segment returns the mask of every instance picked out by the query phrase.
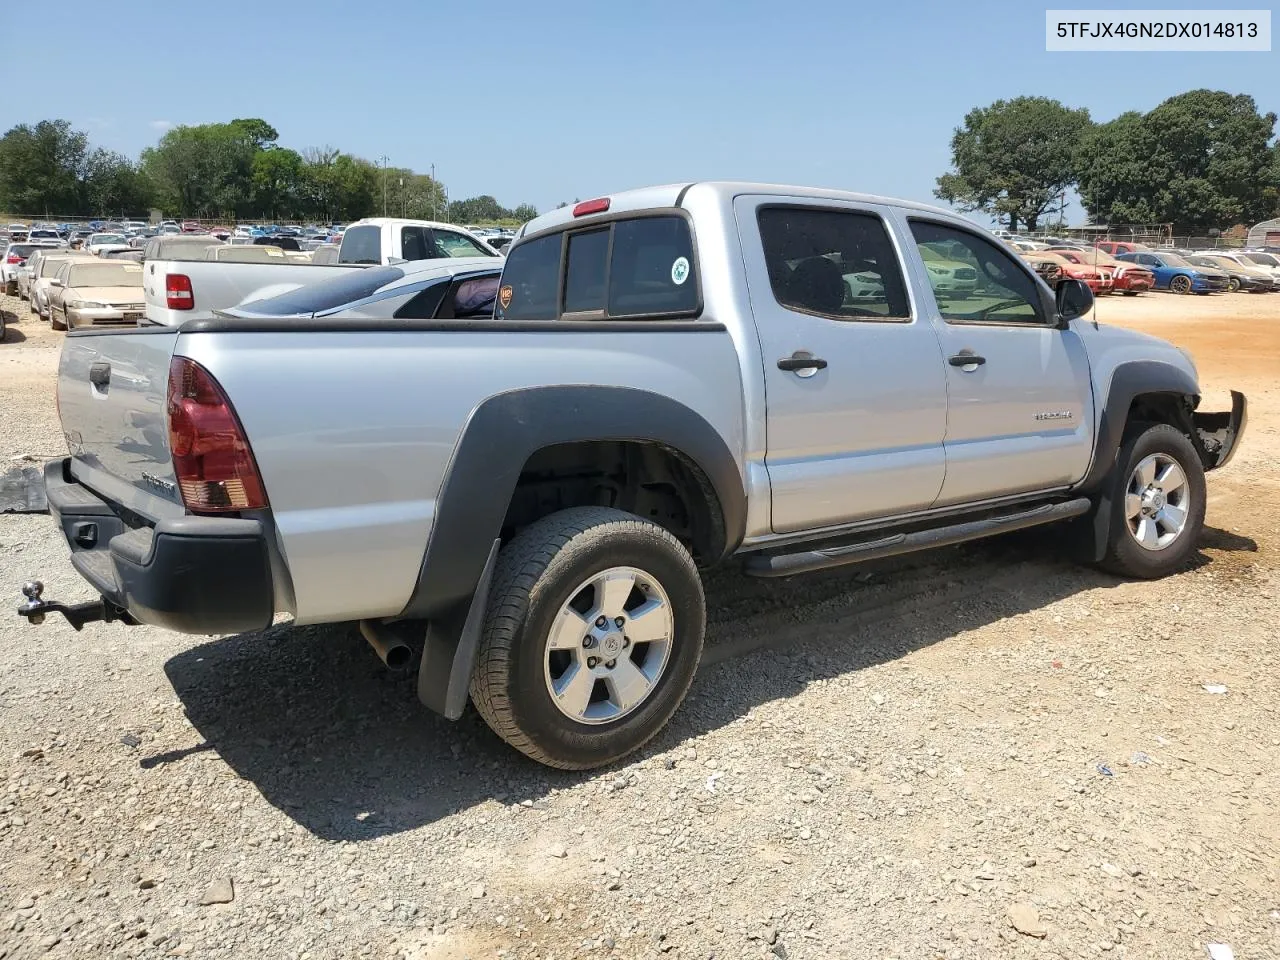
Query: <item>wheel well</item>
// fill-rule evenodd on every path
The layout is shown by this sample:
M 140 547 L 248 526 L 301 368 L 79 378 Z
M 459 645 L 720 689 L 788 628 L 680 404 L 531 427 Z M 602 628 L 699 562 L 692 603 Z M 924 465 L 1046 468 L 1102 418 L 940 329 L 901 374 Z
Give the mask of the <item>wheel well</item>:
M 1173 426 L 1191 437 L 1195 433 L 1191 426 L 1191 415 L 1194 409 L 1194 398 L 1178 393 L 1148 393 L 1135 396 L 1131 402 L 1126 419 L 1126 427 L 1135 423 L 1163 423 Z
M 656 522 L 682 541 L 700 562 L 710 564 L 720 557 L 727 536 L 719 498 L 705 473 L 691 458 L 668 446 L 648 441 L 582 441 L 549 446 L 536 451 L 523 466 L 503 522 L 502 535 L 504 541 L 539 518 L 569 507 L 592 505 L 614 507 Z

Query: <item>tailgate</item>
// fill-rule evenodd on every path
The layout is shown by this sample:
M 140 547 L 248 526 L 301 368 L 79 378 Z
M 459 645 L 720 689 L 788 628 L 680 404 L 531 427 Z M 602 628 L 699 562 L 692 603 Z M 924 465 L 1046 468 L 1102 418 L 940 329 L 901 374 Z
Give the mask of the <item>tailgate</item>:
M 165 405 L 170 361 L 179 335 L 176 328 L 153 327 L 137 329 L 89 330 L 68 334 L 60 358 L 57 392 L 60 419 L 71 457 L 73 475 L 95 491 L 152 519 L 184 513 L 170 455 Z

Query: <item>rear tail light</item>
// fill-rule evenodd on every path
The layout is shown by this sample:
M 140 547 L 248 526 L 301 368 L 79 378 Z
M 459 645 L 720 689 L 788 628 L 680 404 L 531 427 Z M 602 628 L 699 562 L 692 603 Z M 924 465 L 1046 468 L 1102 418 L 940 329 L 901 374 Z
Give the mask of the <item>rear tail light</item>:
M 21 257 L 16 254 L 10 254 L 7 258 L 7 263 L 12 264 L 20 264 L 23 262 Z
M 242 427 L 224 392 L 208 371 L 194 361 L 184 357 L 174 357 L 170 365 L 167 402 L 169 441 L 175 473 L 184 503 L 189 510 L 200 513 L 233 511 L 263 508 L 268 505 L 263 483 Z
M 180 274 L 167 274 L 165 280 L 166 305 L 169 310 L 190 310 L 194 308 L 193 292 L 191 282 L 188 276 Z

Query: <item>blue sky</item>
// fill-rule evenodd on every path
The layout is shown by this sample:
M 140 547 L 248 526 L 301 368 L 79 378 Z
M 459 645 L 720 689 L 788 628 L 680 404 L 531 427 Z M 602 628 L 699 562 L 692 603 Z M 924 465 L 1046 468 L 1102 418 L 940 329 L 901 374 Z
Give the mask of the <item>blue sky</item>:
M 557 203 L 647 184 L 697 179 L 753 179 L 828 186 L 931 201 L 934 178 L 948 168 L 948 140 L 968 108 L 1019 95 L 1043 95 L 1088 108 L 1099 121 L 1199 86 L 1252 94 L 1262 110 L 1280 112 L 1280 53 L 1046 53 L 1043 3 L 1009 2 L 731 2 L 403 2 L 308 0 L 287 3 L 67 0 L 47 9 L 44 3 L 0 3 L 6 76 L 26 79 L 0 102 L 0 128 L 59 116 L 88 131 L 95 143 L 133 155 L 156 140 L 166 125 L 262 116 L 295 148 L 326 145 L 426 172 L 433 162 L 454 199 L 489 192 L 509 207 L 526 200 L 545 210 Z M 55 58 L 46 43 L 21 40 L 48 36 L 53 11 L 60 22 Z M 1213 6 L 1162 1 L 1162 8 Z

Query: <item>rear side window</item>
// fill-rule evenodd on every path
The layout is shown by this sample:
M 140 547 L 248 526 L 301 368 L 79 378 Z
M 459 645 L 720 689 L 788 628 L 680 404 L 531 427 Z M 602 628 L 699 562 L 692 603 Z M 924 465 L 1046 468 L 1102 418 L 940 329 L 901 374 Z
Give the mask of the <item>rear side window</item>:
M 761 208 L 757 217 L 770 283 L 777 303 L 791 310 L 842 320 L 910 320 L 910 312 L 902 270 L 883 221 L 874 214 L 851 211 L 782 206 Z
M 507 258 L 498 295 L 496 316 L 504 320 L 554 320 L 565 314 L 587 314 L 599 319 L 656 318 L 696 314 L 699 308 L 699 287 L 691 232 L 687 221 L 679 215 L 658 215 L 619 220 L 606 225 L 544 236 L 515 246 Z
M 375 224 L 349 228 L 344 235 L 339 254 L 339 263 L 350 264 L 379 264 L 381 260 L 381 228 Z
M 460 257 L 495 256 L 491 252 L 469 237 L 453 231 L 435 230 L 434 234 L 437 256 L 446 257 Z

